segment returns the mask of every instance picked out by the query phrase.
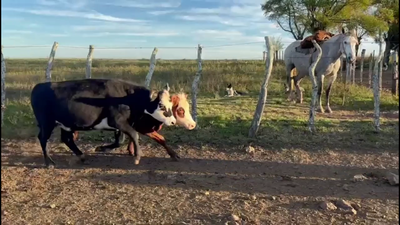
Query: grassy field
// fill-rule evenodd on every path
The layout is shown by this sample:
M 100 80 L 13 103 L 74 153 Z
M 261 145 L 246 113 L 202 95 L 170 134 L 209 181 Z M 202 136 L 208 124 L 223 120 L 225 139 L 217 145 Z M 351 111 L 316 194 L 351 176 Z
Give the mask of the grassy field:
M 316 123 L 318 134 L 310 135 L 307 125 L 310 90 L 308 77 L 302 81 L 305 96 L 303 104 L 287 103 L 284 91 L 284 69 L 280 62 L 274 68 L 268 91 L 268 99 L 258 136 L 253 139 L 247 137 L 264 73 L 264 64 L 260 61 L 204 61 L 198 103 L 199 123 L 200 129 L 191 132 L 175 127 L 166 127 L 160 132 L 183 159 L 179 162 L 171 162 L 162 148 L 145 137 L 140 137 L 144 155 L 140 165 L 134 167 L 133 160 L 126 154 L 126 145 L 110 154 L 93 153 L 95 147 L 112 141 L 113 132 L 81 132 L 78 146 L 88 154 L 88 161 L 85 165 L 77 164 L 75 158 L 59 139 L 59 129 L 55 130 L 50 142 L 51 153 L 57 165 L 53 170 L 44 169 L 42 154 L 36 137 L 38 132 L 29 101 L 30 91 L 36 83 L 44 81 L 46 60 L 7 60 L 7 105 L 2 133 L 2 224 L 223 224 L 230 220 L 230 215 L 235 214 L 248 224 L 341 224 L 345 223 L 368 224 L 394 224 L 399 222 L 399 189 L 386 184 L 381 178 L 388 171 L 396 171 L 399 167 L 399 130 L 398 115 L 399 99 L 384 89 L 381 99 L 381 133 L 373 133 L 373 95 L 369 88 L 362 86 L 352 86 L 346 94 L 346 102 L 342 106 L 342 97 L 345 91 L 343 83 L 337 82 L 333 88 L 331 103 L 333 114 L 317 114 Z M 196 61 L 163 61 L 158 61 L 152 81 L 152 89 L 159 89 L 168 81 L 173 92 L 183 90 L 190 95 L 191 84 L 197 68 Z M 143 83 L 149 67 L 149 62 L 144 60 L 93 60 L 93 78 L 104 78 L 115 77 Z M 86 61 L 73 59 L 56 60 L 52 75 L 52 81 L 59 81 L 84 78 Z M 339 210 L 330 211 L 318 209 L 321 201 L 334 201 L 340 199 L 348 200 L 361 206 L 357 211 L 357 215 L 350 215 Z M 224 98 L 227 83 L 232 83 L 236 90 L 248 92 L 246 96 Z M 352 182 L 353 175 L 366 174 L 365 181 Z M 254 152 L 245 152 L 248 145 L 254 146 Z

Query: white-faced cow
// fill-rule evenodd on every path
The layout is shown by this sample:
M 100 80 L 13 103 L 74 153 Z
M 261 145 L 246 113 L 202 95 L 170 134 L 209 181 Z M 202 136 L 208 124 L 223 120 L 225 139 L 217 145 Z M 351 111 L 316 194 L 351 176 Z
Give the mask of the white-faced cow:
M 131 126 L 138 132 L 149 137 L 154 140 L 165 148 L 168 154 L 176 156 L 172 158 L 176 159 L 180 158 L 170 147 L 166 145 L 165 138 L 157 132 L 162 129 L 162 122 L 159 121 L 148 115 L 142 115 L 144 116 Z M 172 112 L 176 120 L 176 124 L 189 130 L 193 130 L 196 126 L 196 123 L 193 119 L 189 111 L 189 104 L 187 100 L 187 95 L 183 93 L 179 93 L 171 96 L 172 102 Z M 120 141 L 121 131 L 115 131 L 114 135 L 115 139 L 114 143 L 104 146 L 100 146 L 96 148 L 96 151 L 107 152 L 119 147 L 120 147 Z M 131 156 L 134 151 L 134 146 L 131 140 L 128 145 L 128 151 Z M 77 138 L 78 133 L 77 130 L 74 134 L 74 138 Z
M 138 144 L 138 140 L 136 132 L 132 127 L 137 121 L 145 115 L 147 115 L 169 126 L 175 124 L 176 120 L 172 113 L 172 104 L 168 90 L 164 90 L 160 91 L 155 99 L 151 100 L 151 91 L 144 87 L 133 83 L 116 79 L 85 79 L 68 81 L 39 83 L 33 89 L 31 95 L 31 105 L 39 127 L 39 133 L 38 138 L 40 142 L 44 156 L 45 163 L 48 167 L 56 165 L 49 155 L 46 148 L 47 142 L 55 126 L 59 125 L 61 128 L 61 140 L 84 162 L 84 154 L 79 150 L 74 141 L 74 132 L 81 130 L 119 130 L 127 135 L 135 146 L 135 150 L 133 154 L 135 158 L 135 164 L 138 164 L 141 156 L 141 151 Z

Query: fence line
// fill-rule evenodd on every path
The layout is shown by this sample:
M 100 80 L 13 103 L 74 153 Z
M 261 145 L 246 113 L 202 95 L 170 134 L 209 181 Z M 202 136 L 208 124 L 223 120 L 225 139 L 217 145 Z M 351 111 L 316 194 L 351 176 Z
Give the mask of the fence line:
M 201 78 L 202 70 L 202 52 L 204 48 L 215 48 L 239 45 L 253 44 L 262 42 L 249 42 L 245 43 L 203 47 L 199 44 L 197 48 L 197 56 L 198 70 L 194 78 L 192 86 L 192 112 L 194 120 L 197 122 L 197 102 L 198 86 Z M 271 76 L 268 71 L 272 70 L 272 65 L 268 67 L 269 63 L 274 63 L 274 60 L 282 60 L 284 51 L 275 51 L 273 45 L 267 41 L 268 37 L 265 37 L 267 50 L 263 52 L 263 60 L 266 65 L 265 79 L 261 91 L 262 93 L 265 86 L 265 99 L 267 95 L 267 88 L 270 77 Z M 374 79 L 378 79 L 379 89 L 381 88 L 382 67 L 378 67 L 378 63 L 382 64 L 382 58 L 380 54 L 377 61 L 375 58 L 374 52 L 370 56 L 368 61 L 369 69 L 368 84 L 375 83 L 371 82 L 372 74 L 374 75 Z M 5 82 L 6 72 L 5 61 L 3 53 L 3 48 L 26 48 L 30 47 L 35 48 L 49 46 L 2 46 L 2 108 L 2 124 L 3 122 L 3 112 L 5 108 Z M 186 49 L 194 47 L 184 47 L 160 47 L 154 48 L 150 58 L 150 66 L 149 71 L 146 77 L 145 84 L 148 88 L 150 86 L 152 75 L 155 69 L 156 63 L 156 57 L 158 49 L 167 48 L 171 49 L 184 48 Z M 393 65 L 392 90 L 392 94 L 398 94 L 399 86 L 397 64 L 398 66 L 397 51 L 392 56 Z M 54 42 L 49 56 L 45 75 L 46 81 L 51 81 L 51 73 L 56 52 L 59 46 L 58 42 Z M 88 55 L 86 61 L 86 69 L 85 78 L 92 78 L 92 65 L 94 46 L 90 44 Z M 355 81 L 355 65 L 350 64 L 345 68 L 347 69 L 345 82 L 344 83 L 347 91 L 347 84 L 350 83 L 352 77 L 354 85 Z M 377 128 L 379 128 L 379 102 L 380 90 L 377 93 L 374 88 L 375 110 L 375 115 L 378 114 L 378 120 L 374 120 Z M 100 47 L 95 48 L 99 50 L 122 49 L 138 49 L 151 48 L 149 47 L 116 47 L 112 48 Z M 252 124 L 251 132 L 249 130 L 249 136 L 254 136 L 258 129 L 259 124 L 258 119 L 255 119 Z M 362 49 L 361 56 L 360 82 L 362 82 L 364 62 L 365 58 L 365 49 Z M 87 49 L 87 47 L 75 46 L 61 46 L 65 48 L 83 48 Z M 382 51 L 382 42 L 380 45 L 380 51 Z M 258 109 L 265 107 L 263 106 L 257 106 Z M 263 93 L 259 100 L 264 98 Z M 258 113 L 254 114 L 257 118 Z M 343 95 L 343 103 L 345 98 Z M 342 73 L 342 68 L 339 72 Z

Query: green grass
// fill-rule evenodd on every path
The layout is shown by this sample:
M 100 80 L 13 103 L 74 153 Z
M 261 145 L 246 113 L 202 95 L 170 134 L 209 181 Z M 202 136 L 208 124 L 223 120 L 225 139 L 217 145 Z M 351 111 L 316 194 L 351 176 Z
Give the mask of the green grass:
M 342 97 L 344 93 L 344 84 L 336 82 L 332 93 L 331 106 L 334 111 L 333 116 L 317 114 L 316 124 L 319 135 L 310 135 L 307 128 L 308 110 L 311 86 L 308 78 L 304 79 L 301 84 L 304 89 L 304 105 L 296 105 L 287 103 L 283 85 L 285 73 L 283 65 L 279 63 L 274 67 L 268 90 L 268 103 L 265 110 L 262 123 L 256 139 L 247 138 L 248 130 L 252 119 L 264 73 L 265 67 L 262 61 L 204 61 L 198 103 L 199 125 L 201 129 L 191 132 L 179 128 L 165 127 L 162 132 L 172 144 L 192 143 L 198 146 L 212 144 L 229 147 L 251 143 L 274 149 L 292 148 L 299 148 L 320 150 L 336 148 L 349 150 L 356 147 L 372 149 L 377 147 L 398 149 L 398 119 L 382 119 L 382 133 L 377 135 L 373 133 L 372 116 L 362 116 L 361 112 L 373 110 L 373 94 L 369 88 L 358 86 L 351 86 L 346 95 L 346 103 L 342 107 Z M 46 59 L 35 59 L 13 60 L 9 59 L 6 63 L 7 73 L 6 81 L 7 95 L 7 104 L 2 131 L 2 138 L 21 139 L 36 137 L 37 133 L 36 123 L 30 105 L 29 98 L 32 87 L 37 83 L 45 80 Z M 192 60 L 170 61 L 161 60 L 157 64 L 151 83 L 151 89 L 160 89 L 167 81 L 170 85 L 173 92 L 183 90 L 190 95 L 192 81 L 197 69 L 197 63 Z M 145 60 L 93 60 L 92 78 L 120 78 L 136 82 L 143 83 L 149 68 L 149 62 Z M 85 60 L 71 59 L 60 60 L 56 59 L 52 74 L 52 81 L 59 81 L 85 78 Z M 381 98 L 381 111 L 398 110 L 399 102 L 398 96 L 393 96 L 387 91 L 383 91 Z M 113 138 L 112 132 L 96 132 L 81 132 L 82 139 L 102 142 L 105 137 Z M 231 82 L 237 90 L 248 92 L 248 96 L 229 98 L 224 98 L 226 85 Z

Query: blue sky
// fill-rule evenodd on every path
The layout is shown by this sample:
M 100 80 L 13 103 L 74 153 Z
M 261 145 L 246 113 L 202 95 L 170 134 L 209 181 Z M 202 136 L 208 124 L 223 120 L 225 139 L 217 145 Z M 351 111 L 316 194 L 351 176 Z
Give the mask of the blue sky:
M 261 59 L 264 48 L 264 36 L 280 36 L 286 45 L 293 41 L 289 33 L 284 32 L 274 23 L 267 20 L 260 9 L 260 4 L 264 0 L 17 0 L 3 0 L 1 8 L 1 41 L 4 46 L 44 45 L 48 48 L 4 48 L 3 52 L 6 58 L 25 58 L 48 57 L 51 46 L 55 40 L 59 43 L 59 48 L 56 54 L 56 58 L 86 58 L 88 49 L 70 48 L 66 46 L 82 46 L 87 48 L 91 44 L 95 46 L 94 58 L 149 58 L 153 47 L 160 47 L 157 57 L 164 59 L 196 59 L 196 47 L 198 43 L 204 46 L 203 59 Z M 142 49 L 116 49 L 112 50 L 96 49 L 96 47 L 150 47 Z M 215 48 L 206 48 L 210 46 L 225 45 L 256 42 L 252 44 Z M 374 44 L 363 44 L 368 52 L 378 47 Z M 164 49 L 161 47 L 181 47 L 183 46 L 194 47 L 189 49 L 171 48 Z

